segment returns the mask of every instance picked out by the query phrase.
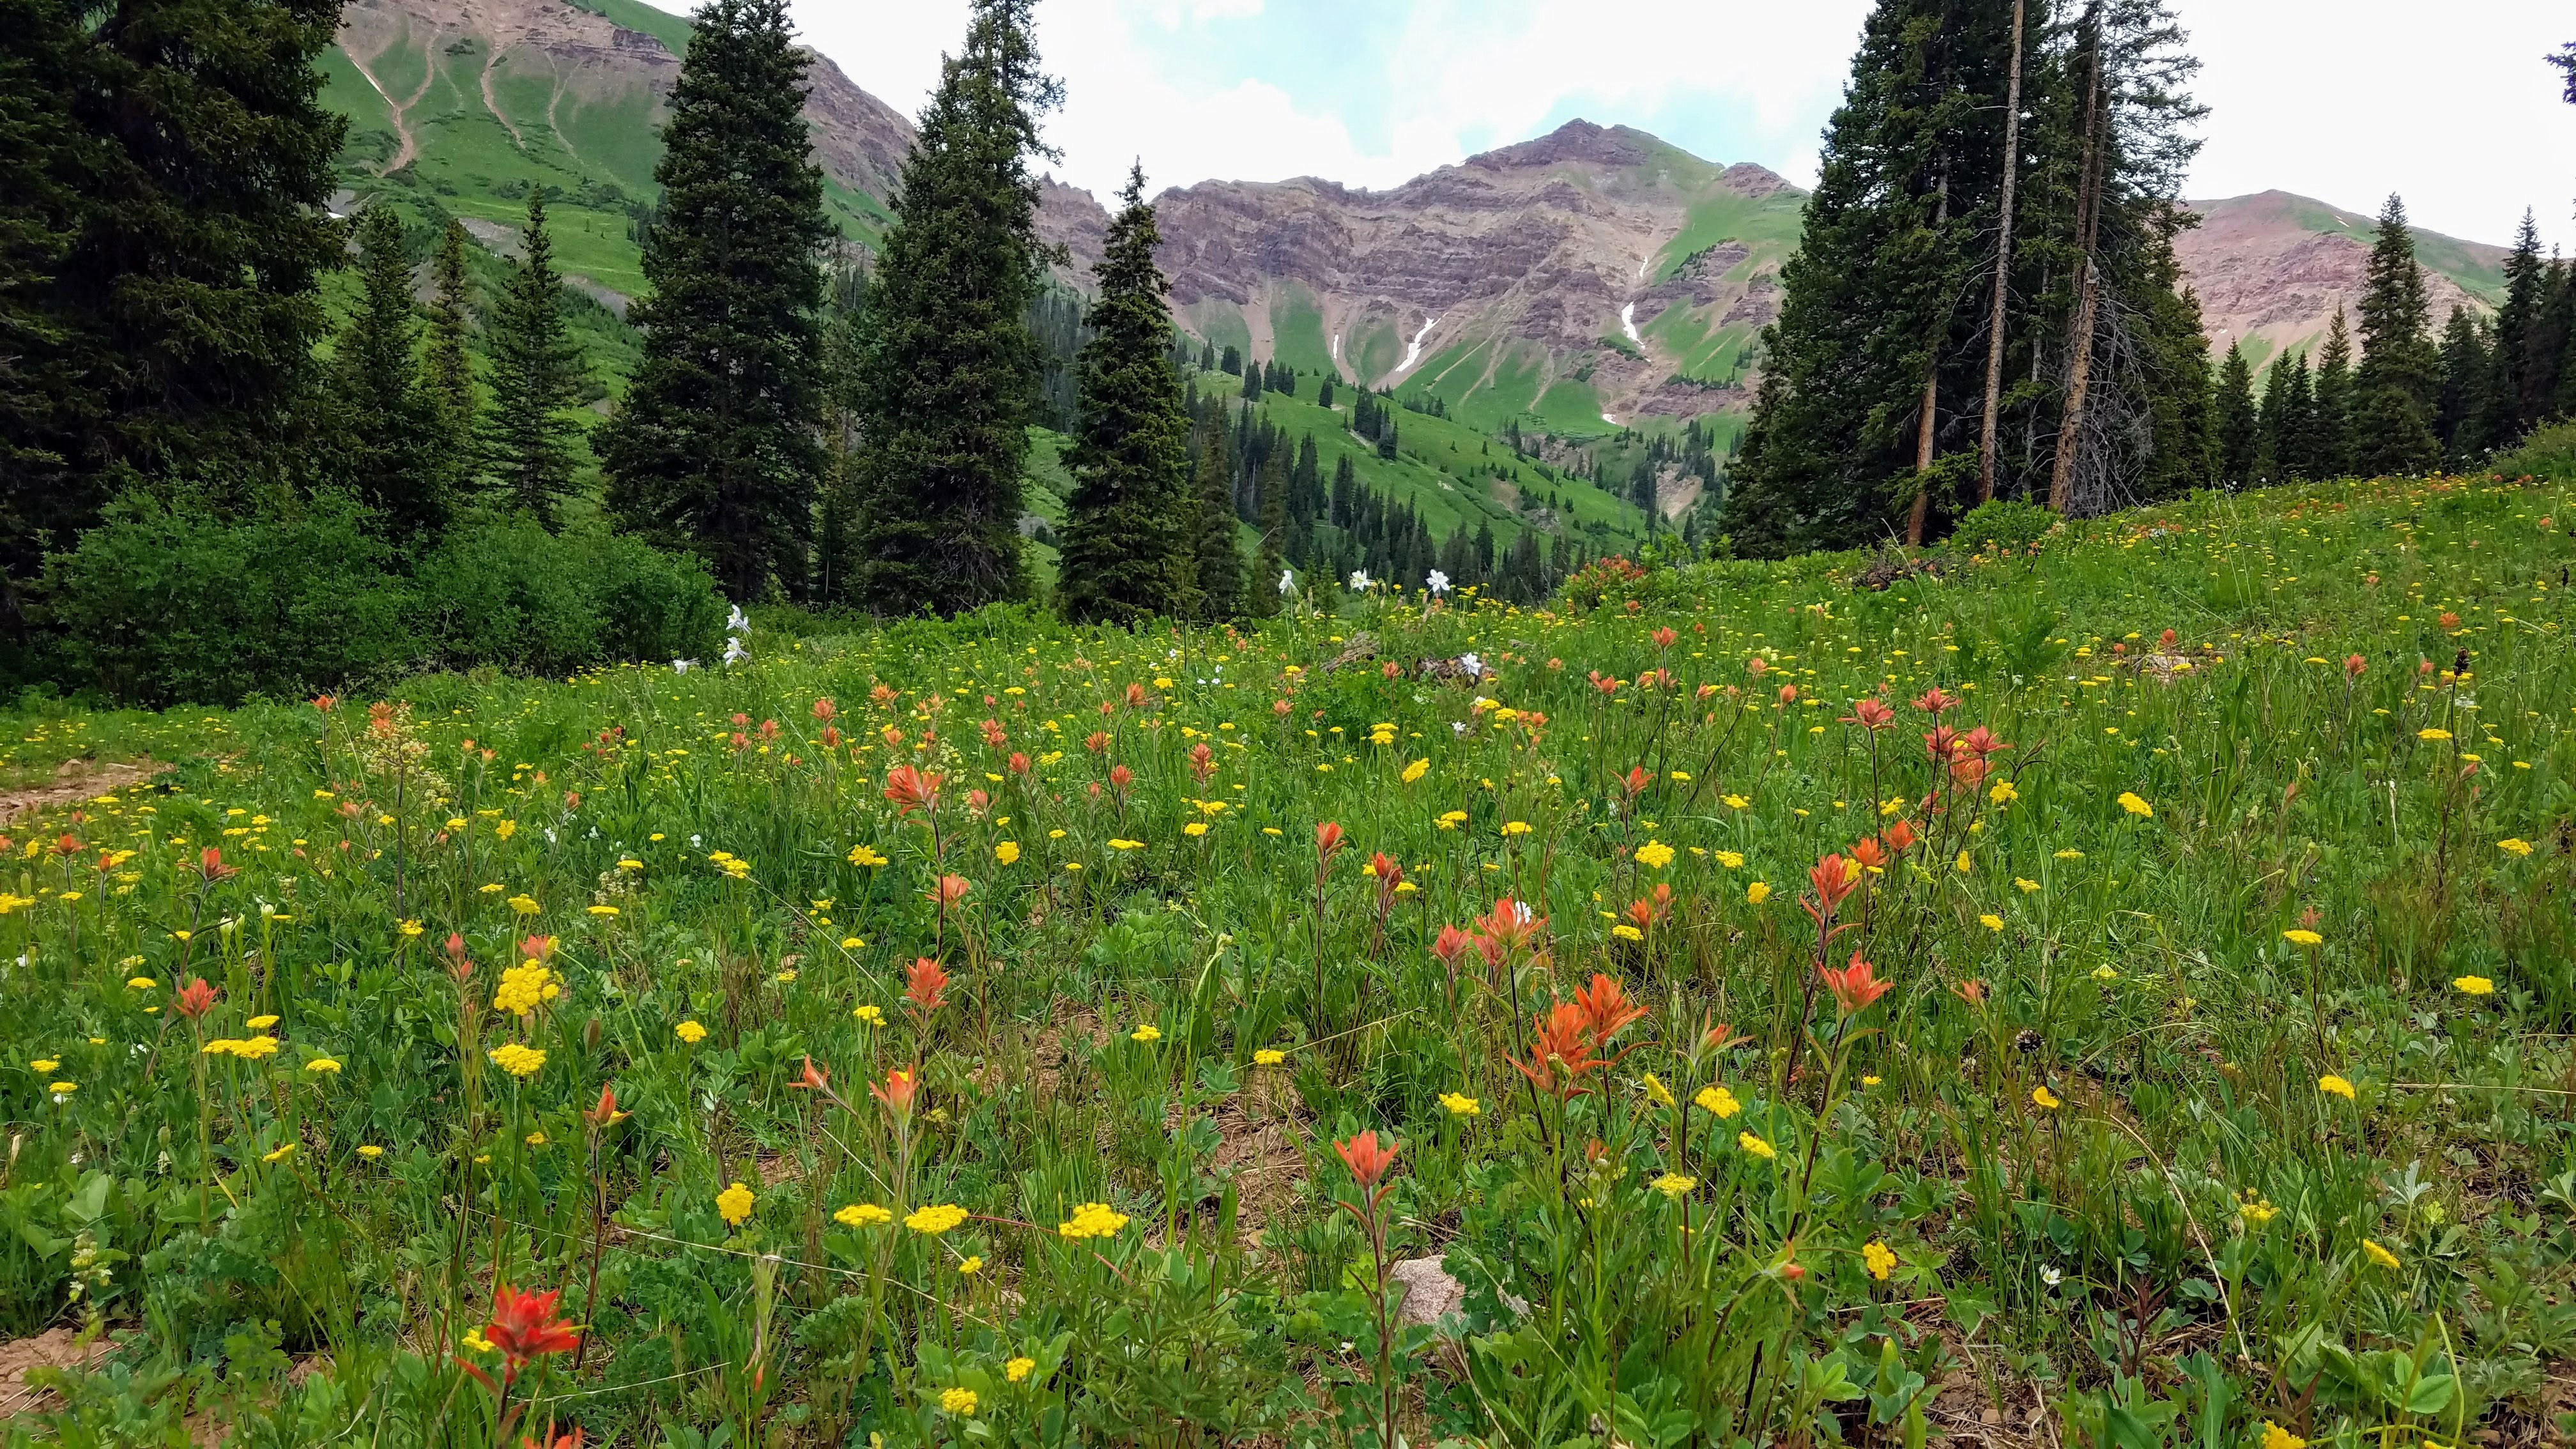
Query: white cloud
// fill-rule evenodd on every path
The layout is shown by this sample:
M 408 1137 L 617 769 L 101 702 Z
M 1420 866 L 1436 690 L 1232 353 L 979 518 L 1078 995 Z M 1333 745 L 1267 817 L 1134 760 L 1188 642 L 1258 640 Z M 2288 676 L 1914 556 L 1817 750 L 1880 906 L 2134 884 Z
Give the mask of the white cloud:
M 1384 7 L 1267 6 L 1261 0 L 1044 0 L 1037 14 L 1047 67 L 1066 81 L 1067 107 L 1050 123 L 1064 178 L 1107 196 L 1139 156 L 1157 187 L 1215 177 L 1264 180 L 1306 174 L 1382 188 L 1480 150 L 1534 136 L 1570 115 L 1645 128 L 1717 162 L 1758 161 L 1803 183 L 1813 181 L 1819 132 L 1838 101 L 1868 0 L 1384 0 Z M 2539 55 L 2576 35 L 2561 0 L 2473 0 L 2440 18 L 2394 0 L 2348 0 L 2324 15 L 2312 0 L 2175 0 L 2206 66 L 2196 92 L 2214 108 L 2192 192 L 2217 197 L 2279 187 L 2366 212 L 2391 189 L 2403 191 L 2420 226 L 2501 243 L 2526 205 L 2538 210 L 2544 235 L 2576 249 L 2568 202 L 2576 184 L 2576 108 L 2562 104 Z M 800 0 L 795 13 L 807 36 L 864 86 L 905 111 L 917 113 L 966 25 L 965 0 Z

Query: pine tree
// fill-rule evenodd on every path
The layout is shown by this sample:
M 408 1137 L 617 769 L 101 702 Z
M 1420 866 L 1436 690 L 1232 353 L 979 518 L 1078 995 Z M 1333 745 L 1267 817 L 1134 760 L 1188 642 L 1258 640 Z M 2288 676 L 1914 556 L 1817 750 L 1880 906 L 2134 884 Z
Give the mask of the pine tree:
M 896 191 L 867 310 L 868 335 L 853 382 L 865 447 L 860 456 L 859 597 L 879 613 L 956 612 L 1028 593 L 1020 532 L 1028 424 L 1037 413 L 1039 363 L 1025 315 L 1043 286 L 1047 250 L 1036 234 L 1037 185 L 1028 158 L 1045 154 L 1038 119 L 1061 99 L 1059 83 L 1041 73 L 1032 30 L 1034 0 L 975 0 L 964 46 L 946 62 Z
M 2495 375 L 2491 337 L 2463 307 L 2454 305 L 2445 327 L 2439 355 L 2439 379 L 2432 428 L 2447 460 L 2465 467 L 2489 450 L 2485 428 L 2487 392 Z
M 1260 580 L 1247 581 L 1238 537 L 1239 525 L 1232 502 L 1231 462 L 1225 451 L 1227 433 L 1221 428 L 1208 428 L 1198 451 L 1194 474 L 1197 508 L 1190 536 L 1196 564 L 1197 600 L 1201 619 L 1212 621 L 1230 619 L 1248 613 L 1251 588 L 1262 585 Z
M 2534 353 L 2549 272 L 2541 256 L 2535 219 L 2528 209 L 2519 228 L 2515 245 L 2504 266 L 2505 295 L 2496 315 L 2492 361 L 2493 373 L 2483 396 L 2483 436 L 2494 446 L 2507 446 L 2520 438 L 2538 420 L 2549 400 L 2545 391 L 2535 389 L 2535 376 L 2542 370 Z
M 474 439 L 479 407 L 475 379 L 467 345 L 472 290 L 464 253 L 468 237 L 461 223 L 450 219 L 432 262 L 433 295 L 428 308 L 428 323 L 419 388 L 433 411 L 439 487 L 452 500 L 461 494 L 472 476 Z
M 2258 423 L 2250 370 L 2240 347 L 2232 343 L 2218 371 L 2210 418 L 2209 449 L 2214 481 L 2224 486 L 2241 487 L 2254 478 Z
M 1187 420 L 1166 352 L 1170 328 L 1166 279 L 1153 259 L 1161 236 L 1140 166 L 1133 169 L 1095 271 L 1100 290 L 1085 319 L 1094 337 L 1081 351 L 1078 432 L 1064 460 L 1075 481 L 1062 548 L 1058 607 L 1069 619 L 1130 625 L 1156 618 L 1186 618 L 1195 610 L 1200 566 L 1192 526 L 1201 501 L 1192 489 Z
M 416 542 L 444 528 L 448 511 L 437 408 L 420 387 L 414 353 L 417 331 L 411 272 L 401 223 L 389 205 L 380 201 L 366 209 L 357 224 L 361 294 L 356 308 L 337 341 L 334 392 L 345 430 L 335 472 L 377 515 L 388 536 Z
M 2338 306 L 2319 356 L 2314 382 L 2314 403 L 2309 415 L 2310 431 L 2304 451 L 2311 478 L 2326 479 L 2348 476 L 2354 469 L 2351 441 L 2351 417 L 2353 388 L 2351 367 L 2352 349 L 2344 311 Z
M 690 46 L 674 89 L 655 176 L 663 195 L 641 259 L 650 291 L 629 314 L 644 336 L 643 354 L 623 406 L 599 444 L 611 513 L 626 527 L 701 556 L 732 598 L 749 602 L 776 585 L 802 592 L 815 500 L 829 462 L 821 442 L 820 311 L 827 296 L 818 252 L 831 232 L 803 109 L 808 58 L 791 37 L 786 0 L 714 0 L 697 11 Z
M 322 105 L 319 61 L 339 26 L 340 0 L 128 0 L 113 5 L 17 2 L 0 9 L 0 358 L 0 609 L 14 616 L 16 583 L 31 576 L 45 547 L 64 547 L 96 518 L 116 481 L 222 460 L 274 475 L 318 472 L 329 456 L 315 434 L 327 410 L 309 407 L 324 380 L 315 346 L 329 331 L 317 280 L 343 263 L 345 230 L 327 211 L 346 120 Z
M 2428 333 L 2429 309 L 2423 279 L 2401 199 L 2392 193 L 2378 218 L 2378 235 L 2369 259 L 2360 311 L 2362 354 L 2354 379 L 2351 431 L 2354 467 L 2367 474 L 2415 473 L 2431 469 L 2441 454 L 2432 426 L 2438 382 L 2436 356 Z
M 1319 406 L 1329 409 L 1334 406 L 1334 380 L 1329 374 L 1320 379 L 1317 402 Z
M 2529 425 L 2557 413 L 2576 413 L 2576 263 L 2559 261 L 2551 263 L 2527 352 L 2530 370 L 2525 387 L 2526 397 L 2536 400 Z
M 2260 413 L 2256 473 L 2263 481 L 2275 483 L 2306 477 L 2302 450 L 2309 427 L 2308 375 L 2304 352 L 2276 361 L 2267 374 Z
M 532 187 L 522 240 L 523 258 L 516 264 L 487 331 L 493 401 L 482 419 L 483 473 L 501 508 L 535 517 L 551 529 L 559 527 L 561 502 L 575 491 L 574 443 L 580 427 L 567 413 L 578 402 L 585 375 L 579 347 L 570 336 L 561 312 L 561 284 L 552 264 L 541 188 Z

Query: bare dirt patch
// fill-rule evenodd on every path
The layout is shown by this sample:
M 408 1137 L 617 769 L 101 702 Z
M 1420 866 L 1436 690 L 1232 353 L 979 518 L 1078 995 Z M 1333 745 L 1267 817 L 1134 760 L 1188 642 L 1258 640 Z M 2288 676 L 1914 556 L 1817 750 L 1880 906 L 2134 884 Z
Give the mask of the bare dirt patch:
M 81 802 L 138 784 L 173 768 L 169 763 L 146 759 L 110 763 L 79 759 L 64 761 L 48 782 L 0 791 L 0 826 L 10 825 L 22 817 Z
M 115 1345 L 103 1337 L 84 1345 L 77 1344 L 77 1333 L 69 1327 L 57 1327 L 32 1337 L 0 1342 L 0 1423 L 22 1414 L 42 1412 L 60 1407 L 58 1397 L 24 1382 L 26 1371 L 36 1368 L 79 1368 L 112 1352 Z

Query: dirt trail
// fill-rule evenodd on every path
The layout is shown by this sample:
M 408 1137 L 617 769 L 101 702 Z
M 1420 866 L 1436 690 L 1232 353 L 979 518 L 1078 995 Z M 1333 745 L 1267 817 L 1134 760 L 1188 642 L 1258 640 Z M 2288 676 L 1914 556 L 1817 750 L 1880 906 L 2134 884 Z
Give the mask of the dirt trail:
M 384 53 L 380 48 L 374 56 L 362 57 L 344 44 L 343 52 L 385 103 L 400 144 L 396 155 L 374 174 L 382 176 L 398 172 L 418 157 L 417 137 L 408 123 L 407 113 L 424 99 L 437 74 L 434 62 L 426 67 L 420 84 L 407 100 L 397 100 L 385 87 L 375 72 L 372 61 Z M 438 32 L 433 31 L 426 52 L 433 57 L 437 54 Z
M 492 73 L 502 56 L 497 37 L 487 37 L 487 50 L 479 78 L 479 91 L 486 108 L 510 133 L 516 146 L 522 150 L 526 149 L 525 136 L 500 107 L 493 86 Z
M 102 763 L 77 759 L 64 762 L 56 771 L 51 783 L 0 791 L 0 826 L 7 826 L 22 817 L 73 804 L 135 785 L 173 768 L 169 763 L 144 759 L 132 762 Z

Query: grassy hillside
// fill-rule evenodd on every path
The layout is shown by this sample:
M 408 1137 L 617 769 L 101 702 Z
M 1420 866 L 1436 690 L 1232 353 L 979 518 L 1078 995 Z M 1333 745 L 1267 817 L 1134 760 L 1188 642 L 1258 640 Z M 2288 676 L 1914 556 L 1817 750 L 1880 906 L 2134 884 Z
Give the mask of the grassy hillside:
M 0 1108 L 10 1123 L 0 1334 L 104 1345 L 16 1408 L 19 1443 L 180 1443 L 215 1421 L 244 1443 L 492 1444 L 530 1428 L 599 1443 L 1149 1444 L 1186 1422 L 1210 1443 L 1812 1444 L 2031 1443 L 2135 1448 L 2546 1444 L 2575 1358 L 2566 1093 L 2576 1076 L 2576 662 L 2566 588 L 2576 490 L 2452 478 L 2315 485 L 2101 519 L 1875 589 L 1835 556 L 1652 574 L 1586 608 L 1354 600 L 1344 615 L 1148 633 L 1070 628 L 1022 611 L 803 636 L 756 627 L 739 665 L 385 681 L 331 700 L 139 716 L 34 700 L 0 722 L 13 868 L 0 900 Z M 1404 1283 L 1458 1295 L 1438 1324 L 1389 1328 Z

